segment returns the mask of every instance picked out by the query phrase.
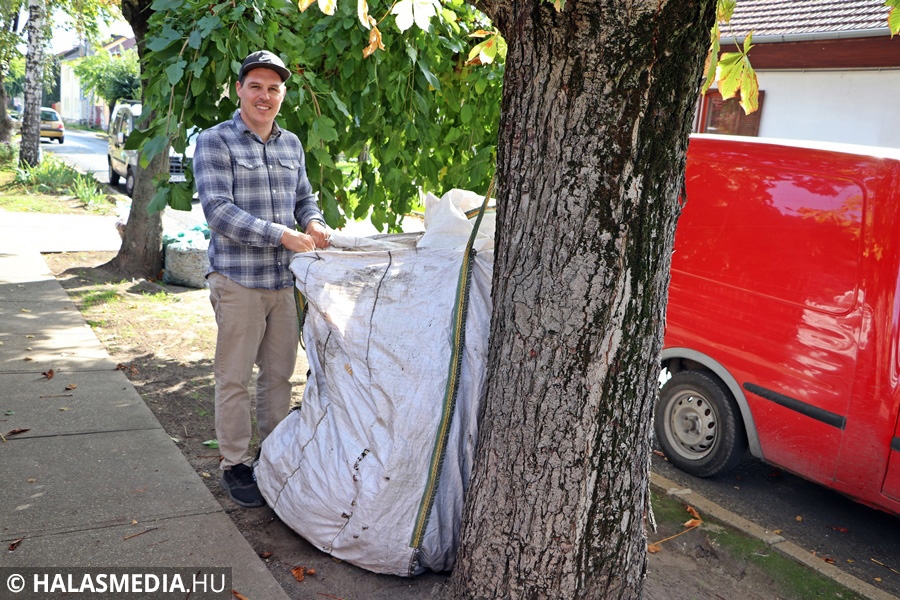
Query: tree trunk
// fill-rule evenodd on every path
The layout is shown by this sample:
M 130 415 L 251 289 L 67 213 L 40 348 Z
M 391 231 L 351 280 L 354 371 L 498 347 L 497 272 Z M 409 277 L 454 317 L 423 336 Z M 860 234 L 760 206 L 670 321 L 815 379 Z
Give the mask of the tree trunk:
M 648 504 L 650 437 L 670 266 L 687 143 L 716 0 L 569 0 L 560 14 L 550 2 L 498 0 L 486 7 L 508 42 L 498 157 L 498 216 L 487 393 L 480 422 L 479 447 L 464 511 L 461 547 L 448 592 L 453 598 L 639 598 L 646 570 L 645 520 Z
M 8 96 L 5 88 L 3 72 L 0 69 L 0 142 L 7 145 L 11 142 L 13 130 L 13 124 L 7 112 Z
M 42 94 L 43 64 L 43 34 L 46 11 L 45 3 L 41 0 L 28 0 L 28 20 L 26 27 L 28 42 L 27 46 L 23 120 L 21 128 L 21 137 L 19 163 L 23 166 L 34 166 L 40 163 L 40 110 Z
M 130 211 L 120 250 L 115 258 L 106 265 L 124 275 L 131 276 L 138 276 L 155 279 L 162 268 L 162 211 L 150 215 L 147 209 L 156 191 L 152 182 L 153 176 L 168 171 L 168 154 L 164 152 L 156 156 L 146 168 L 137 167 L 135 173 L 135 184 Z M 142 69 L 146 62 L 145 40 L 148 30 L 148 21 L 152 13 L 150 8 L 151 2 L 147 0 L 122 0 L 122 13 L 134 33 Z M 150 109 L 144 104 L 145 111 Z

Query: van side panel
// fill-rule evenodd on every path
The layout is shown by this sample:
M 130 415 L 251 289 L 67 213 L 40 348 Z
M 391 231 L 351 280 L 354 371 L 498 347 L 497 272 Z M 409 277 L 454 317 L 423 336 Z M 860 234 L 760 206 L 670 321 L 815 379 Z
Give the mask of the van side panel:
M 853 390 L 862 315 L 858 288 L 866 198 L 865 190 L 852 178 L 837 173 L 823 154 L 778 146 L 694 138 L 690 145 L 686 178 L 687 202 L 677 228 L 667 321 L 666 347 L 689 347 L 710 356 L 725 367 L 740 384 L 754 418 L 764 459 L 820 482 L 829 484 L 835 478 L 838 456 Z

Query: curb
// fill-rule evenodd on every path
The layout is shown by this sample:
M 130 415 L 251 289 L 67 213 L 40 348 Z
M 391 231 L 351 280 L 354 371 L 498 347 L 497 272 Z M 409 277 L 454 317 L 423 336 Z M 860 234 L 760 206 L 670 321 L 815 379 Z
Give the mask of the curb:
M 668 496 L 689 504 L 705 514 L 743 533 L 761 541 L 781 554 L 807 567 L 870 600 L 897 600 L 896 597 L 814 556 L 808 551 L 778 535 L 742 517 L 723 508 L 688 488 L 684 488 L 675 482 L 655 473 L 651 472 L 651 485 Z

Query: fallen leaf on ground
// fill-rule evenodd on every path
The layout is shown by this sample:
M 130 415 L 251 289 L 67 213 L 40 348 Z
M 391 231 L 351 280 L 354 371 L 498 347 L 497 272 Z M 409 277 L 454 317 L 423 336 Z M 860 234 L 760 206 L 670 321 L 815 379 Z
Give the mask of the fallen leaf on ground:
M 782 531 L 781 529 L 777 529 L 773 531 L 774 534 L 779 535 L 783 532 Z
M 59 410 L 62 411 L 67 411 L 70 409 L 67 407 L 60 407 Z
M 214 439 L 210 439 L 212 440 L 207 440 L 203 442 L 203 445 L 213 449 L 215 449 L 219 448 L 218 440 Z
M 699 526 L 702 524 L 702 520 L 698 519 L 692 519 L 686 522 L 685 522 L 683 526 L 687 528 L 694 528 Z
M 649 544 L 647 547 L 647 551 L 650 553 L 656 553 L 660 552 L 661 548 L 659 545 L 655 544 Z
M 67 385 L 65 389 L 68 390 L 73 390 L 77 388 L 78 387 L 77 384 L 72 383 L 72 384 Z
M 274 554 L 270 551 L 264 551 L 259 553 L 259 556 L 264 559 L 267 559 L 269 558 Z
M 6 436 L 9 437 L 20 434 L 30 431 L 30 428 L 16 428 L 7 432 Z
M 53 369 L 49 369 L 49 370 L 42 373 L 42 374 L 47 380 L 52 379 L 54 375 L 54 371 Z
M 24 539 L 25 538 L 19 538 L 10 543 L 8 547 L 8 551 L 13 552 L 11 551 L 17 550 L 16 549 Z
M 653 450 L 653 454 L 660 457 L 661 458 L 668 460 L 664 453 L 662 451 L 658 450 Z
M 29 313 L 33 312 L 29 309 L 23 308 L 19 310 L 21 311 L 19 312 L 25 313 Z
M 835 560 L 833 558 L 829 557 L 822 558 L 826 563 L 833 564 L 835 563 Z
M 308 568 L 307 571 L 307 575 L 311 576 L 315 576 L 316 574 L 316 570 L 312 568 Z
M 238 600 L 249 600 L 247 597 L 233 589 L 231 591 L 233 596 Z
M 30 478 L 26 479 L 26 482 L 31 483 L 35 483 L 36 481 L 37 480 L 33 478 Z
M 795 519 L 797 522 L 801 522 L 803 521 L 803 517 L 799 515 L 795 517 Z
M 845 527 L 832 526 L 828 526 L 832 529 L 839 532 L 844 533 L 848 533 L 849 529 Z
M 701 519 L 701 518 L 698 512 L 691 506 L 687 506 L 686 509 L 689 514 L 696 519 Z
M 298 582 L 303 582 L 305 578 L 306 570 L 305 566 L 298 566 L 291 569 L 291 573 Z

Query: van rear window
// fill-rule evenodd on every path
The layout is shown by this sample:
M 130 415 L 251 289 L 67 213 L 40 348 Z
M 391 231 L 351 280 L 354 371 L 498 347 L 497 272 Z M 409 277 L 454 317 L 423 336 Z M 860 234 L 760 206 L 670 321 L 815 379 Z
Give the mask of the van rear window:
M 676 232 L 678 252 L 673 256 L 673 269 L 754 293 L 836 314 L 844 313 L 852 308 L 855 296 L 865 198 L 862 189 L 852 181 L 766 167 L 710 163 L 700 160 L 688 163 L 687 180 L 687 201 Z

